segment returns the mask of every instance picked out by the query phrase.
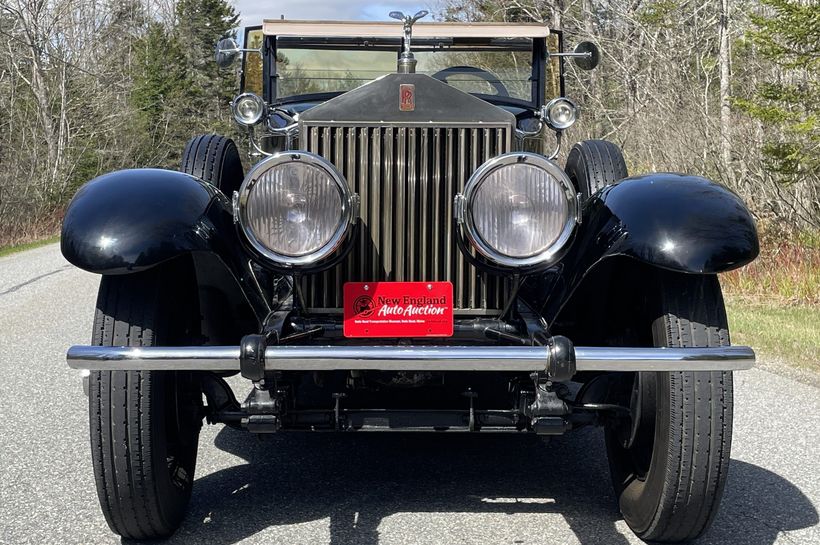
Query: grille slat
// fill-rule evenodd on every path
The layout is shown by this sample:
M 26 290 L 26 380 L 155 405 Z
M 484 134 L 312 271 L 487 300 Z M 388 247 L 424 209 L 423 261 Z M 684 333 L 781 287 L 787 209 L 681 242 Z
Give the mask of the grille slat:
M 392 255 L 394 247 L 393 240 L 393 219 L 395 206 L 394 197 L 394 188 L 393 163 L 395 158 L 394 151 L 394 129 L 388 126 L 385 132 L 384 160 L 385 172 L 383 188 L 384 194 L 384 200 L 380 208 L 381 212 L 383 236 L 382 239 L 382 261 L 385 266 L 385 274 L 384 279 L 392 281 L 395 280 L 393 265 Z
M 433 186 L 431 191 L 434 201 L 434 207 L 432 219 L 433 229 L 433 248 L 432 267 L 433 271 L 432 276 L 435 281 L 439 281 L 443 278 L 440 272 L 442 250 L 442 232 L 440 219 L 441 217 L 441 194 L 440 189 L 442 185 L 441 180 L 441 129 L 433 129 Z
M 458 140 L 457 163 L 458 166 L 457 177 L 454 181 L 457 193 L 462 193 L 468 176 L 467 162 L 468 158 L 467 143 L 468 136 L 467 129 L 458 129 Z M 456 308 L 466 308 L 468 304 L 465 297 L 465 289 L 469 283 L 469 281 L 460 284 L 455 294 L 455 302 Z M 455 270 L 457 273 L 466 273 L 470 276 L 475 276 L 468 271 L 465 271 L 464 255 L 455 245 L 452 250 L 456 257 Z M 450 217 L 449 222 L 452 226 L 452 209 L 453 197 L 449 196 L 450 205 L 448 208 L 450 211 Z M 461 274 L 462 281 L 465 275 Z M 451 235 L 450 240 L 454 240 Z
M 380 222 L 381 214 L 380 210 L 382 202 L 381 199 L 381 148 L 382 132 L 380 128 L 374 128 L 371 142 L 373 149 L 373 160 L 369 166 L 372 170 L 369 180 L 372 195 L 371 208 L 367 223 L 362 221 L 360 227 L 360 231 L 371 229 L 370 242 L 365 237 L 365 242 L 369 242 L 373 245 L 373 250 L 371 256 L 373 268 L 370 272 L 376 272 L 378 278 L 382 278 L 384 273 L 381 264 L 381 256 L 380 252 L 381 246 L 381 231 Z
M 358 151 L 354 151 L 354 155 L 358 153 L 359 161 L 359 165 L 358 176 L 356 185 L 359 189 L 360 201 L 360 209 L 362 215 L 369 214 L 370 208 L 370 195 L 371 193 L 368 174 L 369 170 L 369 157 L 368 153 L 369 145 L 369 138 L 368 131 L 358 131 L 359 135 Z M 365 278 L 369 269 L 370 264 L 373 263 L 370 236 L 369 232 L 366 232 L 360 237 L 358 245 L 359 258 L 358 277 Z M 355 263 L 352 259 L 348 262 Z
M 452 206 L 447 197 L 455 194 L 453 183 L 455 175 L 454 168 L 454 159 L 456 143 L 453 129 L 447 129 L 447 136 L 445 141 L 446 151 L 445 155 L 446 159 L 446 171 L 445 182 L 446 190 L 443 195 L 444 227 L 445 237 L 444 241 L 452 241 Z M 443 243 L 445 258 L 444 279 L 453 278 L 452 270 L 453 244 Z M 454 295 L 457 291 L 454 284 Z
M 395 193 L 395 220 L 394 224 L 395 277 L 395 281 L 404 281 L 404 271 L 406 259 L 404 242 L 407 224 L 405 210 L 407 186 L 406 152 L 407 138 L 407 128 L 398 128 L 397 140 L 396 184 Z
M 410 127 L 408 135 L 407 168 L 407 192 L 406 196 L 407 210 L 406 215 L 408 228 L 402 238 L 406 240 L 406 249 L 412 250 L 414 240 L 420 240 L 419 236 L 416 232 L 416 215 L 418 211 L 418 207 L 415 202 L 418 173 L 416 169 L 416 129 Z M 423 271 L 419 271 L 416 266 L 416 252 L 412 251 L 407 251 L 407 258 L 408 262 L 407 269 L 410 274 L 414 271 L 418 271 L 423 276 Z M 419 244 L 419 250 L 423 253 L 423 248 Z
M 418 127 L 314 125 L 306 127 L 304 144 L 308 151 L 319 154 L 334 163 L 361 198 L 359 238 L 350 254 L 339 266 L 320 274 L 305 276 L 301 281 L 308 308 L 315 311 L 340 312 L 342 305 L 342 285 L 348 281 L 408 281 L 447 280 L 453 283 L 456 311 L 490 313 L 503 307 L 506 283 L 497 277 L 479 272 L 469 264 L 456 246 L 453 230 L 453 197 L 463 191 L 467 178 L 483 162 L 508 150 L 510 135 L 508 127 Z
M 420 228 L 420 256 L 419 254 L 421 276 L 432 279 L 427 264 L 429 260 L 428 255 L 430 248 L 428 236 L 430 235 L 428 215 L 430 202 L 428 198 L 428 170 L 430 138 L 429 131 L 421 130 L 420 165 L 420 216 L 419 220 Z

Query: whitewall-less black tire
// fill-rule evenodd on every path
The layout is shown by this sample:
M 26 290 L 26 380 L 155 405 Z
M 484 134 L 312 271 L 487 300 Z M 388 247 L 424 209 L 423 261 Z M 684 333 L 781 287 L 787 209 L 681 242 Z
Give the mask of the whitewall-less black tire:
M 630 431 L 630 426 L 609 426 L 605 432 L 611 472 L 621 511 L 628 525 L 641 538 L 647 541 L 672 543 L 689 541 L 703 534 L 716 515 L 728 472 L 732 432 L 733 388 L 731 372 L 649 372 L 636 374 L 632 398 L 633 412 L 639 407 L 638 425 Z M 724 346 L 729 344 L 726 315 L 717 277 L 669 273 L 663 272 L 659 283 L 662 297 L 660 314 L 652 324 L 652 336 L 657 347 L 701 347 Z
M 601 140 L 586 140 L 575 144 L 570 151 L 566 164 L 565 171 L 585 201 L 593 194 L 608 185 L 616 182 L 628 176 L 626 164 L 620 148 L 612 142 Z
M 101 508 L 111 530 L 128 539 L 149 539 L 169 536 L 179 527 L 185 514 L 193 482 L 202 412 L 201 392 L 194 374 L 168 371 L 105 371 L 91 373 L 89 385 L 90 430 L 94 476 Z M 176 279 L 168 266 L 130 275 L 104 276 L 101 280 L 94 323 L 93 344 L 105 346 L 145 346 L 176 343 L 188 334 L 178 326 L 186 321 L 172 310 L 180 302 L 169 288 Z
M 233 140 L 224 136 L 213 134 L 195 136 L 187 143 L 183 153 L 181 165 L 181 172 L 193 175 L 217 187 L 230 199 L 234 190 L 238 191 L 244 177 L 244 173 L 237 147 Z

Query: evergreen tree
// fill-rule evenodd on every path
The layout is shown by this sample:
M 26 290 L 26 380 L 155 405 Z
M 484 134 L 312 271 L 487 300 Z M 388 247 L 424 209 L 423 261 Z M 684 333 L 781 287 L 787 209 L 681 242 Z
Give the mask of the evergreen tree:
M 199 120 L 190 128 L 194 131 L 221 129 L 227 131 L 231 128 L 227 123 L 226 113 L 228 104 L 233 97 L 236 87 L 235 73 L 231 71 L 220 71 L 214 60 L 214 49 L 218 40 L 228 36 L 235 37 L 235 29 L 239 17 L 230 3 L 225 0 L 180 0 L 177 6 L 177 21 L 174 34 L 183 48 L 185 58 L 187 99 L 184 110 L 192 120 Z
M 770 168 L 782 181 L 791 182 L 813 178 L 815 184 L 820 183 L 820 76 L 820 11 L 816 3 L 793 0 L 761 0 L 771 13 L 765 15 L 753 14 L 752 20 L 756 27 L 747 35 L 756 52 L 774 65 L 769 77 L 757 86 L 750 96 L 736 98 L 735 105 L 766 126 L 768 137 L 763 150 Z
M 176 19 L 172 28 L 158 21 L 151 22 L 145 35 L 139 42 L 136 58 L 137 67 L 131 101 L 137 113 L 138 133 L 143 134 L 142 159 L 147 165 L 177 168 L 186 141 L 194 135 L 205 132 L 229 133 L 233 130 L 226 107 L 235 94 L 236 80 L 234 71 L 220 71 L 214 61 L 214 49 L 218 40 L 227 36 L 235 36 L 234 29 L 239 19 L 232 6 L 225 0 L 181 0 L 176 6 Z
M 185 122 L 188 112 L 185 106 L 189 99 L 190 90 L 188 85 L 186 59 L 182 46 L 172 34 L 160 22 L 151 22 L 146 34 L 138 44 L 136 55 L 136 70 L 131 98 L 131 103 L 135 113 L 136 134 L 142 136 L 143 144 L 139 153 L 146 166 L 158 166 L 175 168 L 174 158 L 180 154 L 186 140 L 190 135 Z

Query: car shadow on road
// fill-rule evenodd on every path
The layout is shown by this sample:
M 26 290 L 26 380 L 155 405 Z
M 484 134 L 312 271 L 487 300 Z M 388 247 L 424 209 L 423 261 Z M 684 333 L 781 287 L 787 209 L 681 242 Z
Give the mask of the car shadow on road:
M 249 462 L 196 479 L 190 511 L 181 529 L 167 543 L 235 543 L 270 527 L 330 519 L 330 543 L 372 545 L 379 543 L 379 523 L 394 513 L 559 513 L 581 544 L 620 545 L 628 541 L 614 526 L 621 519 L 611 487 L 600 431 L 589 429 L 555 439 L 549 444 L 534 436 L 402 434 L 278 434 L 261 441 L 226 427 L 217 435 L 216 446 Z M 733 459 L 722 508 L 713 528 L 701 543 L 771 545 L 781 531 L 805 528 L 818 523 L 818 515 L 808 498 L 786 479 L 757 466 Z M 542 539 L 543 527 L 531 529 Z

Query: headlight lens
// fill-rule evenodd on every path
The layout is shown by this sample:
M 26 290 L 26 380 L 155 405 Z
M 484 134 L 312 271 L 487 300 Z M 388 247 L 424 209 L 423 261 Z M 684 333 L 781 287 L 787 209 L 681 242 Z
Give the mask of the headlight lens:
M 577 106 L 571 100 L 562 97 L 554 99 L 546 105 L 547 122 L 552 128 L 561 130 L 566 129 L 575 123 L 577 116 Z
M 485 163 L 472 175 L 465 188 L 464 201 L 464 221 L 468 238 L 480 253 L 491 260 L 506 266 L 527 266 L 552 262 L 569 240 L 575 226 L 577 206 L 574 188 L 566 175 L 556 164 L 541 156 L 529 153 L 513 153 L 500 156 Z
M 331 164 L 319 156 L 302 152 L 283 152 L 263 161 L 248 174 L 240 189 L 238 205 L 239 220 L 248 239 L 258 252 L 279 264 L 290 265 L 303 265 L 319 261 L 338 247 L 351 226 L 353 200 L 346 182 Z
M 235 98 L 232 104 L 233 115 L 236 121 L 240 124 L 248 126 L 254 125 L 260 122 L 264 115 L 266 108 L 264 101 L 258 96 L 252 93 L 245 93 Z

